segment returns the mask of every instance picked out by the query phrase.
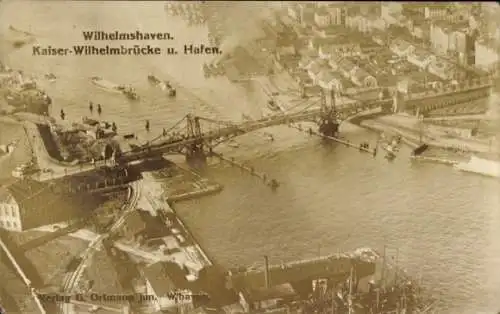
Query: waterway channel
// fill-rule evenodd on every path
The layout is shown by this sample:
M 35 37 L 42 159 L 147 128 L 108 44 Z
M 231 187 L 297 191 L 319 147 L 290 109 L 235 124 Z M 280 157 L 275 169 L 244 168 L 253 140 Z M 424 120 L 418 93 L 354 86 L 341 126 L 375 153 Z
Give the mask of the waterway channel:
M 331 145 L 326 147 L 318 140 L 285 127 L 269 129 L 276 141 L 270 142 L 255 134 L 238 138 L 239 148 L 224 150 L 226 154 L 252 163 L 255 167 L 283 183 L 275 193 L 254 178 L 228 166 L 214 166 L 205 173 L 225 186 L 221 194 L 178 204 L 176 209 L 212 256 L 225 266 L 259 263 L 266 253 L 274 263 L 350 249 L 362 246 L 399 248 L 398 260 L 410 273 L 421 273 L 425 287 L 435 292 L 442 300 L 443 313 L 491 313 L 500 310 L 500 241 L 499 182 L 492 179 L 460 173 L 447 166 L 414 163 L 403 157 L 410 154 L 406 149 L 401 152 L 401 157 L 390 163 L 381 156 L 375 158 L 352 149 Z M 189 112 L 217 118 L 239 119 L 242 113 L 257 116 L 266 102 L 223 79 L 204 81 L 200 66 L 206 59 L 200 56 L 126 57 L 31 57 L 31 46 L 2 56 L 9 66 L 40 75 L 51 72 L 58 77 L 58 81 L 45 87 L 54 100 L 53 114 L 64 108 L 68 119 L 79 119 L 88 114 L 87 102 L 91 100 L 103 105 L 103 118 L 115 121 L 122 132 L 143 132 L 144 121 L 149 118 L 153 133 L 159 133 Z M 166 46 L 173 43 L 181 48 L 184 43 L 207 43 L 207 36 L 205 28 L 187 28 L 179 19 L 165 16 L 161 2 L 144 2 L 139 5 L 123 2 L 10 2 L 4 2 L 0 8 L 0 28 L 3 32 L 10 25 L 35 33 L 40 44 L 65 46 L 83 43 L 82 30 L 169 31 L 177 38 L 171 43 L 152 43 Z M 147 84 L 146 76 L 151 73 L 173 77 L 196 93 L 210 100 L 213 106 L 202 105 L 179 90 L 177 100 L 170 100 Z M 140 102 L 131 103 L 120 97 L 95 89 L 87 79 L 95 74 L 116 82 L 134 84 L 142 98 Z M 375 140 L 375 135 L 360 129 L 350 128 L 346 136 L 354 141 Z M 1 124 L 0 142 L 9 137 L 8 128 Z M 8 175 L 7 166 L 1 165 L 2 176 Z

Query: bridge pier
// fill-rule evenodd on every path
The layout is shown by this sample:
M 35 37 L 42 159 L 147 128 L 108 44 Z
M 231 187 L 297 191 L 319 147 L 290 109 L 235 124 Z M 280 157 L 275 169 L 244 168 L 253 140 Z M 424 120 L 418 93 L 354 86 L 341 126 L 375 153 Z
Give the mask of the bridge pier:
M 339 123 L 335 120 L 330 118 L 325 118 L 327 119 L 322 119 L 322 120 L 319 127 L 319 133 L 320 133 L 325 136 L 332 137 L 336 137 L 338 134 L 339 127 Z
M 185 157 L 188 164 L 195 167 L 205 166 L 207 161 L 207 157 L 203 148 L 203 144 L 193 144 L 188 147 L 187 146 Z

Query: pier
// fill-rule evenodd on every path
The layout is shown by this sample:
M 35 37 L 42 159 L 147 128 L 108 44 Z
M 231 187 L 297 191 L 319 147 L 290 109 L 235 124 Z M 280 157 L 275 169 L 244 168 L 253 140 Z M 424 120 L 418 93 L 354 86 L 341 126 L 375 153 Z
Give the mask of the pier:
M 276 184 L 280 184 L 277 180 L 273 179 L 269 179 L 268 175 L 264 173 L 256 171 L 254 167 L 245 164 L 241 162 L 236 161 L 234 158 L 230 158 L 223 156 L 223 154 L 212 152 L 210 152 L 210 156 L 212 156 L 216 157 L 222 161 L 229 163 L 229 164 L 242 170 L 247 172 L 253 176 L 258 178 L 266 184 L 270 186 L 271 187 L 276 187 Z
M 376 156 L 377 152 L 377 148 L 371 149 L 368 147 L 361 144 L 355 144 L 347 140 L 342 139 L 337 137 L 325 135 L 315 131 L 311 128 L 307 129 L 309 130 L 305 130 L 301 127 L 303 126 L 291 124 L 289 127 L 294 128 L 300 131 L 310 135 L 315 135 L 320 137 L 324 139 L 330 140 L 344 145 L 348 147 L 360 149 L 358 150 L 365 153 L 373 154 L 371 155 Z

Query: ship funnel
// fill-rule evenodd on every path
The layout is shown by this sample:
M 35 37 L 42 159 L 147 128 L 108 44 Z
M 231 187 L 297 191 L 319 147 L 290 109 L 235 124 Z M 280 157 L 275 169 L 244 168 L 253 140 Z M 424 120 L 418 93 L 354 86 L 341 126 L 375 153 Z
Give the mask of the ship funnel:
M 265 270 L 264 274 L 265 278 L 265 285 L 266 289 L 270 288 L 269 268 L 269 262 L 267 254 L 265 257 L 264 255 Z

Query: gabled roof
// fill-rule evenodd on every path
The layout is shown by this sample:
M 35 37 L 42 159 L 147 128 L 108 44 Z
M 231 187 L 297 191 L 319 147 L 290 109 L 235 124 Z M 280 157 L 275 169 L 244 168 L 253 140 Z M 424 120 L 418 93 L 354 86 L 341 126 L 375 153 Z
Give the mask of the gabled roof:
M 15 182 L 5 187 L 19 206 L 21 224 L 23 230 L 34 228 L 75 218 L 82 214 L 86 210 L 90 210 L 94 209 L 96 204 L 93 198 L 83 195 L 71 194 L 65 191 L 55 183 L 47 183 L 24 179 Z

